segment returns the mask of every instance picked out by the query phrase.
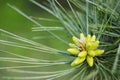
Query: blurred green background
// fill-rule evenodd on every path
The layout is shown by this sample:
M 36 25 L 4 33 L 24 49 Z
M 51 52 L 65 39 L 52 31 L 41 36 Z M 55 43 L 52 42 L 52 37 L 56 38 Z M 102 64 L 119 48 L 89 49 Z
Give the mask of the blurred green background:
M 51 18 L 56 20 L 56 18 L 55 17 L 51 15 L 47 12 L 33 4 L 28 0 L 0 0 L 0 29 L 3 29 L 18 35 L 32 40 L 46 45 L 54 48 L 57 49 L 64 51 L 66 50 L 68 46 L 52 36 L 47 32 L 46 31 L 40 32 L 32 32 L 31 28 L 36 26 L 35 24 L 31 22 L 27 19 L 18 13 L 7 5 L 8 4 L 10 4 L 17 7 L 19 9 L 25 13 L 29 16 L 31 16 L 41 18 Z M 45 59 L 50 59 L 48 58 L 54 59 L 58 59 L 62 58 L 62 56 L 56 55 L 57 56 L 43 54 L 43 53 L 36 52 L 29 50 L 24 49 L 15 47 L 12 47 L 0 44 L 0 49 L 4 51 L 8 51 L 25 56 L 36 58 Z M 54 22 L 41 20 L 35 19 L 41 24 L 47 26 L 63 26 L 58 22 Z M 67 37 L 69 36 L 64 34 L 66 34 L 65 30 L 59 31 L 53 31 L 53 33 L 54 33 L 60 37 L 66 40 L 70 40 Z M 25 64 L 12 63 L 4 61 L 0 61 L 0 67 L 11 66 L 23 65 Z M 18 41 L 2 36 L 0 32 L 0 38 L 9 41 L 14 41 L 19 43 L 23 43 Z M 0 70 L 0 76 L 9 75 L 15 75 L 8 72 L 5 72 L 4 70 Z M 0 53 L 0 57 L 14 57 L 9 54 L 8 54 L 1 52 Z M 46 3 L 46 0 L 36 0 L 40 3 Z M 65 2 L 61 0 L 62 4 L 65 5 Z M 65 56 L 64 58 L 66 58 Z M 38 70 L 37 68 L 36 70 Z M 47 57 L 44 57 L 45 56 Z
M 43 42 L 42 41 L 42 39 L 49 38 L 54 37 L 52 36 L 47 32 L 32 32 L 32 27 L 36 27 L 36 25 L 18 13 L 7 5 L 7 4 L 11 4 L 11 5 L 15 6 L 23 12 L 29 16 L 31 16 L 39 18 L 46 18 L 53 19 L 57 20 L 56 19 L 55 17 L 44 10 L 40 8 L 34 4 L 32 3 L 28 0 L 1 0 L 0 3 L 0 28 L 11 32 L 17 34 L 18 34 L 23 37 L 34 39 L 41 39 L 41 40 L 38 40 L 45 44 L 46 44 L 46 41 L 43 40 Z M 41 24 L 45 26 L 63 26 L 58 22 L 54 22 L 41 20 L 35 19 L 37 21 Z M 53 33 L 57 34 L 57 35 L 62 37 L 66 39 L 67 35 L 66 37 L 62 36 L 66 33 L 63 29 L 63 31 L 53 31 Z M 47 3 L 47 1 L 45 0 L 35 0 L 38 1 L 40 3 Z M 65 5 L 65 2 L 61 0 L 63 5 L 64 3 Z M 48 45 L 50 40 L 49 41 L 48 39 L 47 43 Z M 61 49 L 64 47 L 57 46 L 60 47 Z M 55 47 L 56 49 L 56 44 Z

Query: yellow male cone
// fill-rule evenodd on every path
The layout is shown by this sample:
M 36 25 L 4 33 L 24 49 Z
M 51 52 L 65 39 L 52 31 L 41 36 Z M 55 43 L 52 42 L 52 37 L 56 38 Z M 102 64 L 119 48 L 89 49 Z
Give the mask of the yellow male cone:
M 94 57 L 98 56 L 104 53 L 104 50 L 97 49 L 99 46 L 99 42 L 100 41 L 96 40 L 96 36 L 94 35 L 92 36 L 88 34 L 86 38 L 83 33 L 80 33 L 80 39 L 76 38 L 78 37 L 73 36 L 72 39 L 74 43 L 75 44 L 70 43 L 69 46 L 72 47 L 66 50 L 70 53 L 70 54 L 75 55 L 76 59 L 71 63 L 71 66 L 76 66 L 85 61 L 86 60 L 89 66 L 92 67 L 94 63 Z
M 97 49 L 99 45 L 99 41 L 95 41 L 93 42 L 87 42 L 86 45 L 86 49 L 89 50 L 93 50 Z
M 104 50 L 96 50 L 95 53 L 96 53 L 95 56 L 98 56 L 104 53 Z
M 86 42 L 90 42 L 91 40 L 91 35 L 88 35 L 86 39 Z
M 75 44 L 69 43 L 69 46 L 73 48 L 77 46 Z
M 71 66 L 76 66 L 85 61 L 85 57 L 81 58 L 77 57 L 71 64 Z
M 75 44 L 78 44 L 79 42 L 78 38 L 74 36 L 73 35 L 72 39 Z
M 93 57 L 87 56 L 87 62 L 91 68 L 93 65 L 94 61 Z
M 92 50 L 89 50 L 88 53 L 89 56 L 94 57 L 96 56 L 96 52 Z
M 83 33 L 80 33 L 80 39 L 85 39 L 85 37 Z
M 80 51 L 76 48 L 70 48 L 68 49 L 67 50 L 67 51 L 74 55 L 77 55 Z
M 86 51 L 83 51 L 79 53 L 78 56 L 79 57 L 86 57 L 87 53 Z
M 95 41 L 96 40 L 96 36 L 94 34 L 91 38 L 91 41 Z

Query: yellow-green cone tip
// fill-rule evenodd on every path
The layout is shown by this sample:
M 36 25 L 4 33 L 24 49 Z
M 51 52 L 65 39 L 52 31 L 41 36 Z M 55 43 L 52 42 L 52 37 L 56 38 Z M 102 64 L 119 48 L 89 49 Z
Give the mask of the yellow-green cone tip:
M 104 50 L 96 50 L 95 53 L 96 51 L 96 56 L 98 56 L 104 53 Z
M 71 64 L 71 66 L 76 66 L 85 61 L 85 57 L 81 58 L 76 58 Z
M 69 46 L 74 48 L 75 46 L 76 48 L 76 45 L 71 43 L 69 43 Z
M 89 50 L 88 53 L 89 56 L 94 57 L 95 57 L 96 53 L 94 50 Z
M 77 41 L 79 41 L 77 37 L 73 36 L 72 39 L 75 44 L 76 44 L 80 43 Z
M 85 39 L 85 37 L 83 33 L 80 33 L 80 39 Z
M 94 34 L 91 39 L 91 41 L 95 41 L 96 40 L 96 36 Z
M 87 56 L 87 62 L 90 67 L 92 67 L 94 62 L 94 61 L 93 57 Z
M 87 53 L 86 51 L 83 51 L 79 53 L 78 56 L 79 57 L 86 57 Z
M 74 55 L 77 55 L 80 51 L 76 48 L 70 48 L 66 50 L 68 51 L 68 52 Z

